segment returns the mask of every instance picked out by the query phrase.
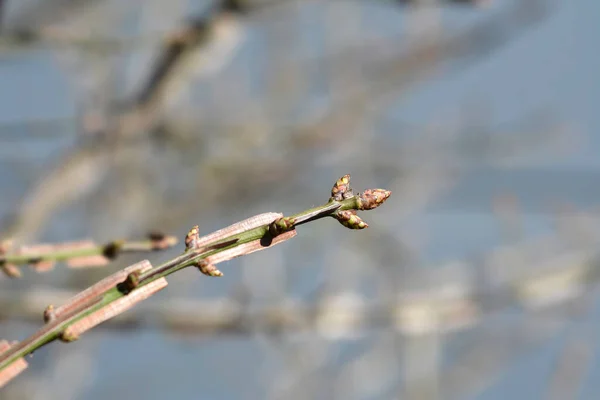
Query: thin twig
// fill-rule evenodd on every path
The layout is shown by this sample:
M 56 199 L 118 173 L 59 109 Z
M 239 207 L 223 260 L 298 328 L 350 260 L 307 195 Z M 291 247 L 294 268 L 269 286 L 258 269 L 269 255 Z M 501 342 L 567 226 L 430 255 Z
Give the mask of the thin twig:
M 30 264 L 42 270 L 47 270 L 41 265 L 52 267 L 53 263 L 59 261 L 66 261 L 68 266 L 76 268 L 105 265 L 122 253 L 132 253 L 162 250 L 175 246 L 178 238 L 157 233 L 152 233 L 147 240 L 135 241 L 115 240 L 103 245 L 98 245 L 91 241 L 85 241 L 51 244 L 40 244 L 29 246 L 22 246 L 14 249 L 6 242 L 0 244 L 0 268 L 9 265 L 14 266 L 18 265 L 22 266 Z

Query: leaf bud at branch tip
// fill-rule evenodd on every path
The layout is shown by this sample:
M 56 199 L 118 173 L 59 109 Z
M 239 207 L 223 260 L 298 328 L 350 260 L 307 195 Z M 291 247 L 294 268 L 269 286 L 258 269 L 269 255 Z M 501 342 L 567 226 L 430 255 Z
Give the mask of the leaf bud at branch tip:
M 378 207 L 390 197 L 391 191 L 383 189 L 367 189 L 358 196 L 358 210 L 370 210 L 374 209 Z

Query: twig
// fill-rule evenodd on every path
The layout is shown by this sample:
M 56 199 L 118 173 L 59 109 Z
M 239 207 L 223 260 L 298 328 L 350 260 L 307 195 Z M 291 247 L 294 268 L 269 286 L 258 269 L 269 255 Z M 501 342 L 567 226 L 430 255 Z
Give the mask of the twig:
M 364 229 L 368 225 L 357 215 L 356 210 L 368 210 L 376 208 L 390 196 L 392 192 L 381 189 L 369 189 L 357 195 L 352 192 L 349 183 L 350 176 L 346 175 L 337 181 L 333 187 L 329 201 L 325 204 L 288 217 L 275 213 L 262 214 L 243 221 L 203 238 L 198 237 L 198 226 L 192 227 L 186 238 L 185 254 L 154 268 L 146 260 L 128 268 L 125 279 L 121 281 L 110 279 L 116 275 L 120 276 L 119 280 L 125 275 L 121 271 L 95 285 L 80 295 L 76 296 L 60 308 L 61 312 L 57 313 L 51 305 L 45 312 L 46 325 L 31 336 L 0 354 L 0 381 L 9 379 L 15 371 L 9 367 L 41 347 L 57 339 L 70 342 L 78 339 L 79 334 L 131 307 L 167 285 L 165 277 L 186 267 L 196 267 L 205 274 L 213 276 L 223 276 L 214 266 L 215 263 L 225 261 L 235 257 L 261 250 L 296 236 L 295 226 L 324 217 L 333 217 L 349 229 Z
M 39 271 L 51 269 L 56 261 L 66 261 L 69 267 L 76 268 L 99 266 L 105 265 L 122 253 L 135 252 L 144 252 L 162 250 L 175 246 L 177 242 L 177 238 L 159 233 L 151 233 L 146 241 L 134 241 L 116 240 L 103 245 L 98 245 L 91 241 L 83 241 L 54 244 L 40 244 L 12 249 L 9 242 L 0 242 L 0 267 L 7 275 L 18 278 L 20 271 L 14 269 L 15 265 L 31 265 Z

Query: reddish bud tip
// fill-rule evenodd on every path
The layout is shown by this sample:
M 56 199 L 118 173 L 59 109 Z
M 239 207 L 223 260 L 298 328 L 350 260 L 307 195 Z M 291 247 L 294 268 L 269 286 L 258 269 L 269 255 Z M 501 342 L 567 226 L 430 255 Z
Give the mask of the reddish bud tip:
M 378 207 L 390 197 L 391 191 L 383 189 L 368 189 L 359 195 L 358 202 L 358 210 L 370 210 Z

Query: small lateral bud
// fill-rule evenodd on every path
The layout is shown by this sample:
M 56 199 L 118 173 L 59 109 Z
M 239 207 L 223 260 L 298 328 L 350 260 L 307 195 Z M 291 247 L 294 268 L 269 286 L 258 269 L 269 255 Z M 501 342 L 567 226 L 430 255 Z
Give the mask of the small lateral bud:
M 346 174 L 335 182 L 331 192 L 331 196 L 334 200 L 339 201 L 352 196 L 352 190 L 350 187 L 350 174 Z
M 199 229 L 198 225 L 196 225 L 192 227 L 192 228 L 187 234 L 185 240 L 185 246 L 186 250 L 197 248 L 199 244 Z
M 222 277 L 223 273 L 219 270 L 218 270 L 214 264 L 211 264 L 203 260 L 197 263 L 197 267 L 199 271 L 208 276 L 215 277 Z
M 370 210 L 378 207 L 390 197 L 391 191 L 383 189 L 367 189 L 359 195 L 358 200 L 358 210 Z
M 131 272 L 127 276 L 125 280 L 117 285 L 118 288 L 122 293 L 127 294 L 139 286 L 139 278 L 142 271 L 136 270 Z
M 75 331 L 67 329 L 60 334 L 60 340 L 63 342 L 68 343 L 73 342 L 79 339 L 79 335 L 74 332 Z
M 52 305 L 48 305 L 44 311 L 43 315 L 43 319 L 45 323 L 47 323 L 51 322 L 56 319 L 56 315 L 54 306 Z
M 346 210 L 342 211 L 338 211 L 336 214 L 336 219 L 344 226 L 350 229 L 363 229 L 368 227 L 368 224 L 361 219 L 360 217 L 350 210 Z
M 285 232 L 292 230 L 296 221 L 295 218 L 287 217 L 281 217 L 272 222 L 269 226 L 269 232 L 271 236 L 275 237 Z

